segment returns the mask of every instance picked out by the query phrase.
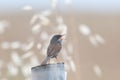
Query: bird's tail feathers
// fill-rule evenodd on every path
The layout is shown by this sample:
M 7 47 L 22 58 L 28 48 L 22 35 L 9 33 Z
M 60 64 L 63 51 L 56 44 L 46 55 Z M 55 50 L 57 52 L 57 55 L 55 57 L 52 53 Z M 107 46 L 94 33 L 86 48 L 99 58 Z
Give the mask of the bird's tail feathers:
M 46 65 L 47 63 L 50 59 L 51 58 L 47 56 L 42 62 L 41 65 Z

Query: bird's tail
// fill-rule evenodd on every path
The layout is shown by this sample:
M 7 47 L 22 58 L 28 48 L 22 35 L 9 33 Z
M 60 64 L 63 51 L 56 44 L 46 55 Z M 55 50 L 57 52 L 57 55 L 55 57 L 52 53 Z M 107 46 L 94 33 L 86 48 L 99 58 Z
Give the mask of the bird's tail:
M 46 65 L 47 63 L 50 59 L 51 58 L 47 56 L 42 62 L 41 65 Z

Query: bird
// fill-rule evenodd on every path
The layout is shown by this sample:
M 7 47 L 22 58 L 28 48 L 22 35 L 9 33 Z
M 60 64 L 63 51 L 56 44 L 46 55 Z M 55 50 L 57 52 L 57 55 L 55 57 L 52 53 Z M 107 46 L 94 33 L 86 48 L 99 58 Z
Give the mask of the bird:
M 62 48 L 62 44 L 63 40 L 65 37 L 66 36 L 59 34 L 55 34 L 57 35 L 54 35 L 50 41 L 49 45 L 47 49 L 47 54 L 46 58 L 42 61 L 41 65 L 46 65 L 48 61 L 52 58 L 56 58 L 57 60 L 57 57 L 60 52 Z

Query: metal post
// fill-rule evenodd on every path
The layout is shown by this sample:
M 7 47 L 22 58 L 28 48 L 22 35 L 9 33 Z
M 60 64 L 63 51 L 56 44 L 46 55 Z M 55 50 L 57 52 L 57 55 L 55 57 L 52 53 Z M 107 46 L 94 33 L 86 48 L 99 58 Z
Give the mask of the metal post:
M 41 66 L 32 67 L 32 70 L 31 68 L 32 72 L 32 80 L 66 80 L 66 76 L 65 72 L 64 63 L 59 63 L 55 64 L 48 64 L 43 66 L 39 65 Z

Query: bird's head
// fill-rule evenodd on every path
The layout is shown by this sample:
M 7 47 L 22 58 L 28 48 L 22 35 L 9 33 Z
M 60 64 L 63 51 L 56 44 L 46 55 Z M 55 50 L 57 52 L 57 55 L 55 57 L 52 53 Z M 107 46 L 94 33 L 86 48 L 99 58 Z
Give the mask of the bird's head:
M 51 40 L 51 43 L 53 43 L 57 41 L 58 40 L 62 41 L 65 37 L 65 35 L 61 35 L 57 34 L 59 35 L 54 35 Z

